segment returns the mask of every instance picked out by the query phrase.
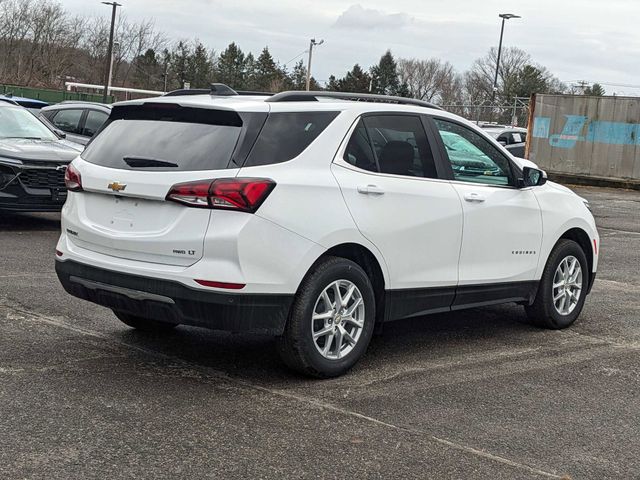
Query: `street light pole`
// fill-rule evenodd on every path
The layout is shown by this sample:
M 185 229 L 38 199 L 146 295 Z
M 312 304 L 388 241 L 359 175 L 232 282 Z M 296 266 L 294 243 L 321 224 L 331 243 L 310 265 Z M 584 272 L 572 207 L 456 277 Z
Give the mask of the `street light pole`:
M 112 14 L 108 47 L 106 59 L 106 65 L 105 84 L 103 94 L 103 103 L 107 102 L 109 91 L 111 85 L 112 73 L 112 61 L 114 37 L 116 14 L 117 7 L 123 6 L 114 1 L 110 2 L 103 1 L 102 4 L 108 5 L 112 5 Z
M 514 18 L 522 18 L 519 16 L 514 14 L 510 14 L 499 14 L 499 17 L 502 18 L 501 30 L 498 50 L 496 66 L 495 74 L 492 92 L 492 103 L 495 99 L 497 89 L 497 85 L 501 55 L 502 46 L 505 23 L 506 20 Z
M 311 71 L 311 67 L 313 48 L 314 46 L 318 46 L 323 44 L 325 40 L 319 40 L 321 41 L 317 43 L 315 39 L 311 39 L 310 42 L 308 62 L 307 70 L 306 83 L 306 91 L 310 90 Z

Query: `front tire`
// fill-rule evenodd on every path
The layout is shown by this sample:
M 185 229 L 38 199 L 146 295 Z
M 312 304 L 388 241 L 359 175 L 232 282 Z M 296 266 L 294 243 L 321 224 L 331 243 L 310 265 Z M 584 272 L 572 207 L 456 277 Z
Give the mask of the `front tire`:
M 552 251 L 545 267 L 534 303 L 524 308 L 531 323 L 541 328 L 554 329 L 563 329 L 573 324 L 581 312 L 584 305 L 589 279 L 588 263 L 585 254 L 580 245 L 571 240 L 561 238 Z
M 113 312 L 118 319 L 128 326 L 137 330 L 148 332 L 164 332 L 172 330 L 179 325 L 178 324 L 149 319 L 133 315 L 120 311 L 113 310 Z
M 278 350 L 285 364 L 296 371 L 319 378 L 335 377 L 344 374 L 364 355 L 373 334 L 375 319 L 375 296 L 369 277 L 357 263 L 338 257 L 329 257 L 316 265 L 303 281 L 294 300 L 284 334 L 278 338 Z

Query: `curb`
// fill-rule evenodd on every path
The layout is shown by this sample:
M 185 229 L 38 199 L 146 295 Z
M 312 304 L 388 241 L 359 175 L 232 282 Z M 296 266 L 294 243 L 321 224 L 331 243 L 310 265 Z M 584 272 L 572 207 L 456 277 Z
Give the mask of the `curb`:
M 578 185 L 601 187 L 627 189 L 640 191 L 640 180 L 607 178 L 605 177 L 587 176 L 553 172 L 547 172 L 549 179 L 559 183 L 568 183 Z

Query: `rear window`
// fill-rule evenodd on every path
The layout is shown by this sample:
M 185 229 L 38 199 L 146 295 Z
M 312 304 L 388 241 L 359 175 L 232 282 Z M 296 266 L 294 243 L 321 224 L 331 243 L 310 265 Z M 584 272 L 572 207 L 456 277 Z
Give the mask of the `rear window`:
M 270 114 L 244 166 L 255 166 L 280 163 L 293 159 L 302 153 L 327 127 L 337 116 L 339 112 L 284 112 Z
M 87 147 L 81 156 L 88 162 L 111 168 L 160 171 L 190 171 L 224 169 L 228 167 L 242 129 L 242 121 L 237 113 L 233 112 L 175 107 L 147 105 L 143 107 L 116 107 L 106 125 Z

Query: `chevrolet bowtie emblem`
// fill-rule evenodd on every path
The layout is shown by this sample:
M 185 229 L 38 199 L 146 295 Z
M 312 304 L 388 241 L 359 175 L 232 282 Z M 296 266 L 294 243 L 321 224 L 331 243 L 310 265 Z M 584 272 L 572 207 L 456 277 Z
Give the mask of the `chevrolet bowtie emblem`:
M 109 184 L 108 184 L 107 188 L 108 188 L 115 192 L 119 192 L 125 190 L 126 186 L 126 184 L 121 184 L 117 182 L 113 182 Z

